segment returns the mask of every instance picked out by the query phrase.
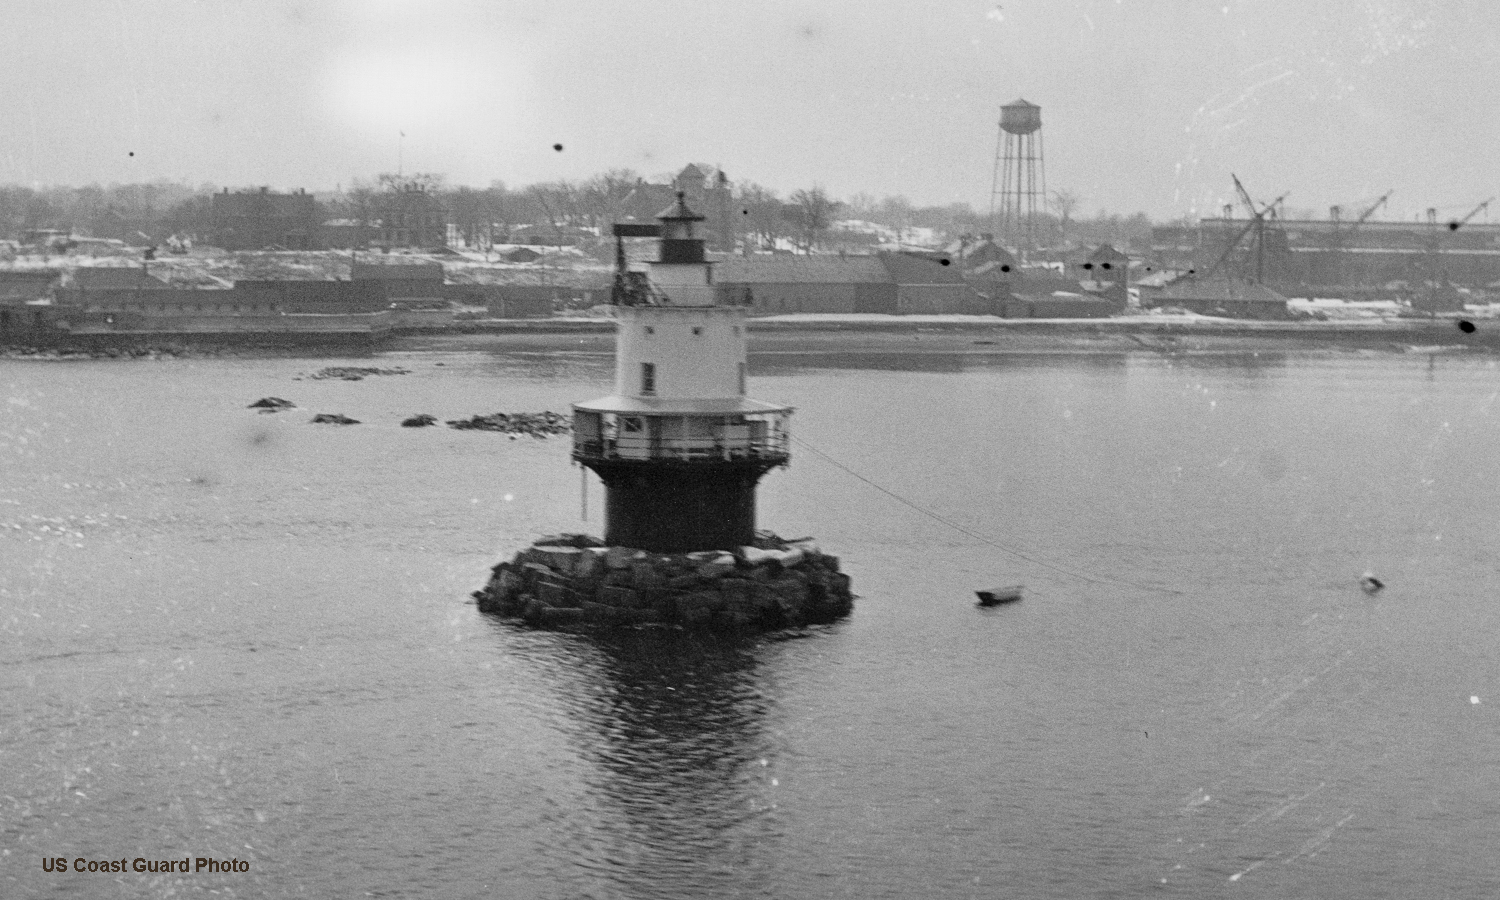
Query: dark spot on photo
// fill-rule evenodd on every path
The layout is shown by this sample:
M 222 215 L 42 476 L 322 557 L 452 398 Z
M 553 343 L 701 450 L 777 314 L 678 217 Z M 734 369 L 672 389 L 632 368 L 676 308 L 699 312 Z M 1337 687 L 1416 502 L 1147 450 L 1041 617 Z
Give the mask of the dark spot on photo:
M 1469 334 L 1474 333 L 1476 329 L 1475 323 L 1465 319 L 1461 319 L 1457 321 L 1457 326 L 1462 333 Z

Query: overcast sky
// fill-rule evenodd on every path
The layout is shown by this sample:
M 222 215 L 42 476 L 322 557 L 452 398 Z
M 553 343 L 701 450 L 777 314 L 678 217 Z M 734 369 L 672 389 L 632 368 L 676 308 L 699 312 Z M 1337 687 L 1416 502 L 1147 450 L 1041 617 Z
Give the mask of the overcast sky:
M 903 194 L 919 204 L 968 203 L 989 209 L 999 106 L 1020 97 L 1042 106 L 1047 187 L 1081 194 L 1082 211 L 1145 212 L 1156 218 L 1212 213 L 1232 195 L 1231 170 L 1263 201 L 1288 191 L 1287 206 L 1317 210 L 1374 198 L 1394 187 L 1388 217 L 1410 218 L 1432 205 L 1454 216 L 1500 190 L 1500 7 L 1490 0 L 1006 0 L 833 0 L 822 2 L 387 0 L 211 0 L 4 0 L 0 42 L 0 182 L 73 185 L 161 179 L 322 190 L 397 168 L 444 173 L 450 183 L 522 185 L 630 167 L 650 177 L 702 161 L 783 192 L 820 184 L 834 196 Z

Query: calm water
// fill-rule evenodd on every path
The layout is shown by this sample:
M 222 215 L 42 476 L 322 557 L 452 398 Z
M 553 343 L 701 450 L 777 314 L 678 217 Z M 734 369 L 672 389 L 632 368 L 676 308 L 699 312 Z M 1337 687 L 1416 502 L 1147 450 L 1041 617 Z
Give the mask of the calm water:
M 1500 371 L 1488 357 L 757 356 L 752 393 L 796 405 L 794 464 L 763 483 L 761 523 L 787 536 L 813 535 L 843 559 L 861 599 L 848 621 L 789 637 L 718 641 L 655 631 L 602 638 L 529 632 L 479 616 L 466 598 L 492 563 L 544 532 L 601 528 L 602 493 L 591 484 L 587 525 L 566 443 L 396 425 L 403 416 L 549 410 L 608 392 L 612 362 L 602 356 L 431 351 L 358 359 L 0 362 L 0 895 L 7 897 L 891 897 L 1491 897 L 1500 892 L 1500 578 L 1495 551 L 1500 529 Z M 251 872 L 233 875 L 47 874 L 45 857 L 246 858 Z M 329 364 L 408 366 L 413 374 L 345 382 L 296 379 Z M 1029 586 L 1022 604 L 979 612 L 971 591 L 1006 582 Z M 244 405 L 269 394 L 299 403 L 294 413 L 259 416 Z M 808 446 L 964 531 L 950 527 L 836 468 Z M 312 412 L 342 412 L 366 423 L 344 428 L 308 424 Z M 1369 568 L 1390 586 L 1369 598 L 1355 582 Z

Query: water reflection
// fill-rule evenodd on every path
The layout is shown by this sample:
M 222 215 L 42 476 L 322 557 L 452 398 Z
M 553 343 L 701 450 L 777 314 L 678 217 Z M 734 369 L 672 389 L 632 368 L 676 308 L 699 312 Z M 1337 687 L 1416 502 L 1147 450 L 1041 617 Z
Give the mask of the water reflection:
M 565 727 L 586 764 L 585 789 L 598 815 L 585 834 L 574 834 L 578 865 L 627 895 L 654 898 L 764 894 L 772 882 L 774 850 L 780 836 L 771 790 L 775 741 L 769 722 L 776 700 L 766 692 L 764 661 L 779 645 L 759 638 L 693 634 L 670 629 L 645 629 L 586 635 L 559 635 L 551 648 L 537 645 L 533 660 L 556 691 L 567 720 Z
M 1147 359 L 1158 359 L 1175 368 L 1210 371 L 1256 377 L 1285 369 L 1288 363 L 1287 353 L 1258 352 L 1198 353 L 1183 352 L 1162 354 L 1158 357 L 1145 354 L 1139 355 Z
M 584 352 L 554 351 L 532 352 L 496 351 L 486 355 L 477 371 L 488 377 L 549 381 L 556 380 L 606 380 L 613 374 L 614 362 L 612 355 Z
M 792 375 L 816 370 L 843 369 L 929 373 L 961 373 L 971 371 L 1006 369 L 1074 368 L 1119 370 L 1124 368 L 1129 357 L 1128 353 L 1023 353 L 976 350 L 951 352 L 804 352 L 750 353 L 752 373 L 768 375 Z
M 1030 352 L 986 351 L 982 350 L 924 353 L 898 352 L 814 352 L 751 353 L 752 373 L 763 375 L 798 375 L 823 370 L 858 370 L 960 374 L 965 372 L 1038 370 L 1120 372 L 1142 367 L 1150 369 L 1170 367 L 1258 376 L 1285 369 L 1289 360 L 1287 353 L 1255 351 L 1217 352 L 1196 352 L 1171 349 L 1154 352 L 1139 350 L 1119 352 Z

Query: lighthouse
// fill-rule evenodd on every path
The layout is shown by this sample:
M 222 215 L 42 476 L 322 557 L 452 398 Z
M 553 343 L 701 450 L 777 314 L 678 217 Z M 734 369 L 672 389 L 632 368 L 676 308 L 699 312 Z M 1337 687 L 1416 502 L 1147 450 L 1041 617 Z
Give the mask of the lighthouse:
M 598 475 L 606 490 L 604 543 L 664 553 L 730 549 L 752 544 L 756 528 L 755 486 L 768 471 L 789 464 L 789 408 L 746 397 L 746 310 L 741 297 L 725 296 L 714 284 L 712 263 L 705 258 L 704 217 L 692 211 L 679 191 L 675 203 L 657 216 L 659 225 L 615 225 L 618 270 L 612 297 L 617 325 L 615 385 L 611 395 L 573 406 L 574 428 L 573 459 Z M 644 273 L 627 271 L 622 239 L 626 236 L 659 238 L 658 256 Z
M 712 264 L 705 258 L 704 217 L 690 210 L 680 192 L 675 203 L 658 215 L 658 224 L 615 224 L 617 271 L 611 299 L 618 325 L 614 393 L 573 407 L 573 460 L 596 473 L 606 488 L 605 535 L 565 534 L 546 536 L 492 568 L 490 580 L 474 596 L 480 611 L 519 619 L 536 628 L 605 627 L 664 624 L 687 628 L 775 629 L 836 620 L 853 610 L 851 582 L 835 556 L 823 553 L 810 538 L 788 541 L 756 528 L 755 486 L 768 471 L 789 464 L 789 408 L 746 398 L 746 295 L 735 296 L 714 286 Z M 628 270 L 624 249 L 625 237 L 659 237 L 658 257 L 642 272 Z

